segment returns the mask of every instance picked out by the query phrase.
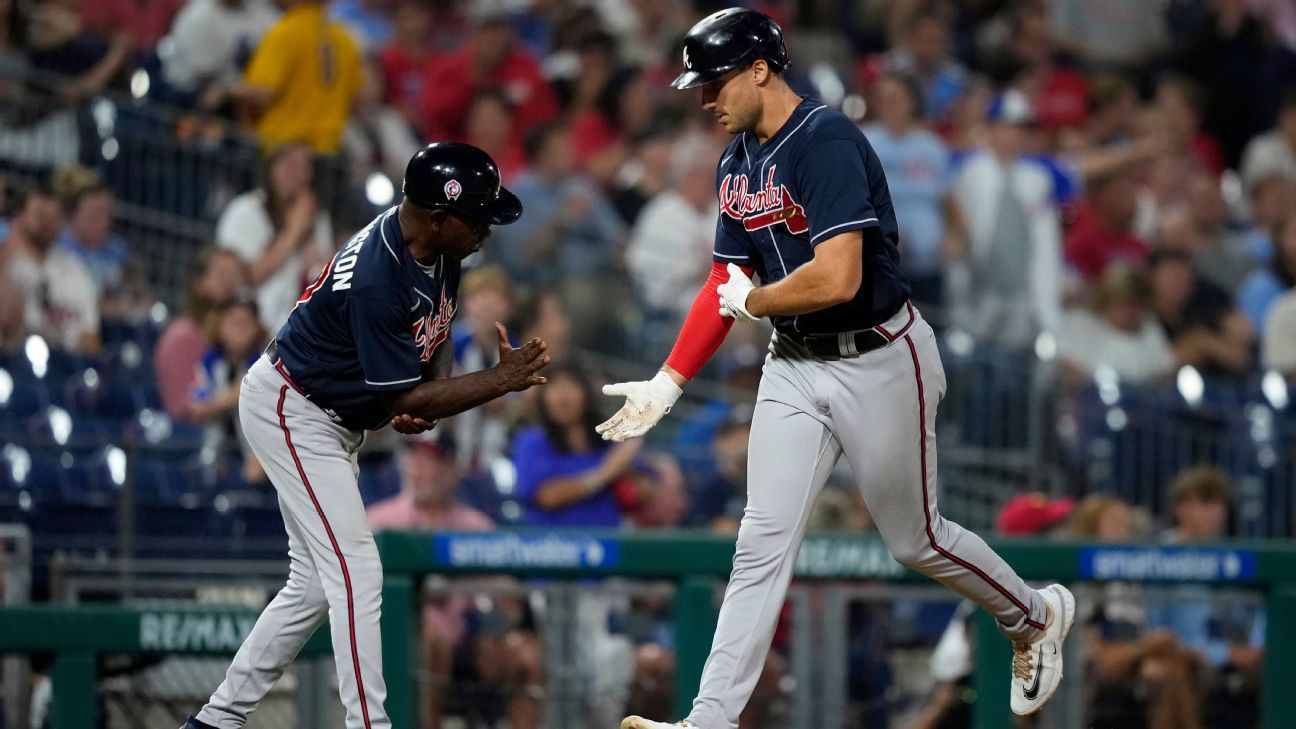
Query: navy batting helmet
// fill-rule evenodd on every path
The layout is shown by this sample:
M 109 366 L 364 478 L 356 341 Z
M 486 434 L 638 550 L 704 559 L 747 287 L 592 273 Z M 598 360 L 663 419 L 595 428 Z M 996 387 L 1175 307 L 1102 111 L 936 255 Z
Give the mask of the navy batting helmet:
M 742 8 L 729 8 L 715 13 L 701 20 L 690 29 L 684 40 L 683 61 L 685 69 L 670 85 L 677 89 L 687 89 L 704 85 L 735 69 L 745 67 L 763 58 L 777 72 L 782 72 L 788 67 L 789 59 L 781 29 L 771 18 L 759 12 Z
M 487 153 L 472 145 L 455 142 L 439 142 L 430 144 L 417 152 L 408 162 L 403 187 L 405 198 L 416 205 L 426 208 L 445 208 L 476 221 L 498 225 L 513 223 L 522 214 L 522 205 L 517 196 L 502 186 L 497 166 Z

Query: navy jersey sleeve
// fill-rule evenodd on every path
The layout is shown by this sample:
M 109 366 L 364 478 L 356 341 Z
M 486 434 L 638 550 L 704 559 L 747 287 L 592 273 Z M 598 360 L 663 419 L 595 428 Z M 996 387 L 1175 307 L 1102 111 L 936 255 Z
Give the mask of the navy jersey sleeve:
M 807 146 L 797 160 L 794 176 L 796 186 L 808 223 L 811 244 L 816 245 L 822 241 L 845 232 L 879 225 L 878 217 L 873 205 L 863 145 L 851 140 L 838 138 L 818 141 Z
M 722 212 L 717 221 L 713 258 L 718 263 L 734 263 L 740 265 L 754 265 L 751 244 L 745 231 L 737 231 L 731 230 L 731 226 L 741 228 L 741 224 L 726 217 Z
M 422 370 L 419 351 L 405 322 L 405 314 L 399 302 L 367 297 L 352 296 L 348 303 L 350 324 L 366 386 L 373 390 L 409 390 L 421 380 Z

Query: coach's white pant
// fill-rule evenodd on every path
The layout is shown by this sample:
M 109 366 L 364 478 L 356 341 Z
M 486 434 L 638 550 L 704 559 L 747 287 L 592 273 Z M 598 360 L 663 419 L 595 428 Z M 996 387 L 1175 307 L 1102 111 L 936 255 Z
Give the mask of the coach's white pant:
M 243 382 L 238 410 L 243 431 L 277 492 L 289 542 L 290 574 L 286 584 L 263 612 L 233 660 L 225 679 L 196 718 L 222 729 L 241 728 L 314 631 L 328 616 L 347 729 L 386 729 L 391 726 L 383 705 L 386 696 L 379 631 L 382 568 L 357 485 L 356 454 L 364 435 L 337 425 L 293 388 L 262 358 L 250 369 Z
M 814 360 L 803 348 L 776 337 L 764 366 L 749 440 L 748 501 L 739 529 L 733 567 L 697 698 L 688 719 L 700 729 L 735 728 L 763 667 L 812 506 L 839 457 L 844 454 L 880 534 L 898 562 L 940 582 L 994 614 L 1008 638 L 1033 638 L 1043 627 L 1047 609 L 1041 597 L 977 536 L 939 515 L 936 504 L 936 405 L 944 394 L 946 382 L 933 331 L 914 309 L 906 307 L 880 328 L 891 344 L 855 357 L 833 361 Z

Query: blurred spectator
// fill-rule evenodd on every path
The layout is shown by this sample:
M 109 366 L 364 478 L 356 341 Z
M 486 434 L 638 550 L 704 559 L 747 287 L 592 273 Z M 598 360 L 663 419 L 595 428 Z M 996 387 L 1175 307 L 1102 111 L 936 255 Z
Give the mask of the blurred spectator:
M 1161 535 L 1164 542 L 1171 544 L 1183 544 L 1221 539 L 1227 536 L 1232 493 L 1226 474 L 1213 467 L 1202 466 L 1188 469 L 1178 473 L 1170 485 L 1167 499 L 1171 508 L 1173 526 Z
M 1181 49 L 1180 70 L 1200 83 L 1204 92 L 1202 111 L 1203 125 L 1220 144 L 1224 164 L 1236 168 L 1247 140 L 1260 132 L 1273 116 L 1276 106 L 1273 91 L 1287 73 L 1296 69 L 1284 56 L 1284 50 L 1277 44 L 1256 14 L 1247 8 L 1247 0 L 1210 0 L 1207 18 L 1191 41 Z
M 152 302 L 134 265 L 129 245 L 123 237 L 113 231 L 114 215 L 112 190 L 94 173 L 82 167 L 70 167 L 56 171 L 53 184 L 55 193 L 60 199 L 67 223 L 57 245 L 78 257 L 91 275 L 99 301 L 101 320 L 138 320 L 143 318 Z
M 462 139 L 470 99 L 483 88 L 496 88 L 504 91 L 514 110 L 514 126 L 518 134 L 526 134 L 534 125 L 552 118 L 558 110 L 552 90 L 542 75 L 538 61 L 516 41 L 507 15 L 483 2 L 471 5 L 470 12 L 477 13 L 476 23 L 464 47 L 449 55 L 432 57 L 425 66 L 420 101 L 420 126 L 425 136 L 434 139 Z
M 457 531 L 490 531 L 495 526 L 487 515 L 457 500 L 456 493 L 460 477 L 453 451 L 433 441 L 411 440 L 400 456 L 402 489 L 398 494 L 370 506 L 365 513 L 373 529 Z
M 566 307 L 561 298 L 556 292 L 548 290 L 540 290 L 531 297 L 526 306 L 521 308 L 520 330 L 522 334 L 521 341 L 527 341 L 535 336 L 547 343 L 547 351 L 555 362 L 569 357 L 571 350 L 571 335 L 572 323 Z M 533 390 L 528 390 L 523 397 L 533 397 Z
M 1020 536 L 1043 535 L 1064 526 L 1076 507 L 1075 499 L 1065 497 L 1051 500 L 1042 492 L 1031 492 L 1016 496 L 1005 503 L 997 515 L 995 528 L 997 533 L 1006 536 Z
M 1296 286 L 1296 209 L 1289 208 L 1274 230 L 1274 249 L 1270 266 L 1252 272 L 1243 282 L 1238 291 L 1239 305 L 1248 318 L 1254 331 L 1261 332 L 1265 330 L 1267 314 L 1276 301 L 1286 292 Z
M 991 108 L 991 125 L 987 147 L 975 153 L 964 163 L 956 178 L 952 192 L 967 223 L 969 243 L 960 281 L 950 296 L 957 323 L 973 335 L 1014 349 L 1031 345 L 1040 331 L 1056 331 L 1060 317 L 1061 299 L 1061 229 L 1050 174 L 1041 166 L 1023 157 L 1034 120 L 1027 98 L 1012 90 L 1002 95 Z
M 244 66 L 266 32 L 277 20 L 278 14 L 274 6 L 266 0 L 189 0 L 179 12 L 159 53 L 163 81 L 179 94 L 178 102 L 187 106 L 193 104 L 213 85 L 223 85 L 237 80 Z
M 234 253 L 218 248 L 211 248 L 198 258 L 198 264 L 190 282 L 187 301 L 181 314 L 171 320 L 156 343 L 153 353 L 153 371 L 164 408 L 173 419 L 184 419 L 189 404 L 188 399 L 195 387 L 199 363 L 210 343 L 205 330 L 205 323 L 210 316 L 234 298 L 235 294 L 248 284 L 245 265 Z
M 1087 121 L 1089 98 L 1088 79 L 1076 69 L 1055 62 L 1056 45 L 1049 29 L 1046 2 L 1026 2 L 1019 5 L 1015 15 L 1015 25 L 1010 42 L 1010 54 L 1023 67 L 1016 79 L 1016 85 L 1028 94 L 1041 126 L 1048 131 L 1080 127 Z
M 1077 624 L 1086 626 L 1084 648 L 1090 673 L 1088 718 L 1094 727 L 1145 727 L 1149 729 L 1202 729 L 1198 691 L 1199 660 L 1167 630 L 1148 631 L 1146 600 L 1139 584 L 1117 581 L 1082 587 L 1089 594 Z M 1127 504 L 1114 496 L 1090 495 L 1080 502 L 1071 523 L 1070 534 L 1073 538 L 1109 543 L 1128 543 L 1137 536 L 1133 512 Z
M 1250 365 L 1254 334 L 1244 314 L 1237 309 L 1228 293 L 1197 277 L 1188 255 L 1161 249 L 1150 256 L 1148 266 L 1152 308 L 1169 338 L 1179 365 L 1190 365 L 1208 372 L 1238 374 L 1245 373 Z
M 64 102 L 73 102 L 103 90 L 116 80 L 128 65 L 135 49 L 129 28 L 120 28 L 108 35 L 84 21 L 79 9 L 100 7 L 97 0 L 75 1 L 39 0 L 28 10 L 25 43 L 28 60 L 33 71 L 59 75 L 66 78 L 38 78 L 33 80 L 36 87 Z
M 1074 56 L 1090 70 L 1132 70 L 1155 59 L 1165 47 L 1167 38 L 1163 15 L 1143 0 L 1051 0 L 1049 7 L 1049 26 L 1060 49 Z
M 526 137 L 526 150 L 533 167 L 519 177 L 511 188 L 530 212 L 514 224 L 496 229 L 486 252 L 490 259 L 503 265 L 516 285 L 531 287 L 551 287 L 558 290 L 571 318 L 577 345 L 614 351 L 624 332 L 617 317 L 618 309 L 629 295 L 620 264 L 626 236 L 624 224 L 595 182 L 575 171 L 569 131 L 562 123 L 536 126 Z
M 266 481 L 265 473 L 248 445 L 238 424 L 238 404 L 242 378 L 259 357 L 267 341 L 267 335 L 259 320 L 255 302 L 250 298 L 235 298 L 210 315 L 207 325 L 207 337 L 212 344 L 201 357 L 198 367 L 196 384 L 184 420 L 206 426 L 205 445 L 223 456 L 237 444 L 241 457 L 241 469 L 244 482 L 250 484 Z
M 429 43 L 429 35 L 432 24 L 432 9 L 426 0 L 398 0 L 391 13 L 392 25 L 392 37 L 375 58 L 381 68 L 384 85 L 382 102 L 400 111 L 411 125 L 419 126 L 418 111 L 418 101 L 422 93 L 423 69 L 431 55 L 432 49 Z
M 715 473 L 699 486 L 692 500 L 693 504 L 690 516 L 690 525 L 725 534 L 736 534 L 747 503 L 747 467 L 750 420 L 742 418 L 732 418 L 717 430 L 711 448 L 715 466 Z
M 216 243 L 221 247 L 233 251 L 247 264 L 251 284 L 257 288 L 257 303 L 266 331 L 277 333 L 309 281 L 333 253 L 332 230 L 327 213 L 320 208 L 312 189 L 313 169 L 309 148 L 303 144 L 286 144 L 274 149 L 267 158 L 261 186 L 231 199 L 217 222 Z
M 514 309 L 512 286 L 505 272 L 497 266 L 488 265 L 470 269 L 464 273 L 459 290 L 460 318 L 453 330 L 453 343 L 457 374 L 477 372 L 495 366 L 499 360 L 499 336 L 494 324 L 510 322 Z M 507 455 L 513 409 L 520 399 L 511 396 L 497 399 L 455 416 L 451 424 L 457 445 L 457 466 L 468 471 L 489 466 L 497 459 Z
M 540 527 L 619 527 L 623 522 L 623 512 L 633 512 L 641 504 L 629 473 L 643 444 L 640 438 L 615 444 L 602 440 L 593 429 L 601 420 L 594 401 L 595 391 L 588 375 L 575 365 L 559 363 L 546 368 L 548 383 L 541 390 L 538 402 L 539 424 L 522 430 L 515 437 L 511 458 L 517 471 L 516 492 L 525 509 L 524 524 Z
M 51 347 L 89 356 L 100 350 L 98 305 L 93 280 L 76 255 L 56 245 L 62 226 L 62 215 L 58 201 L 47 187 L 33 187 L 19 196 L 0 262 L 0 326 L 0 342 L 7 351 L 18 348 L 30 334 L 43 337 Z
M 682 470 L 674 457 L 665 453 L 653 453 L 645 456 L 644 468 L 634 471 L 632 477 L 636 482 L 636 489 L 643 497 L 643 505 L 633 516 L 633 523 L 636 528 L 673 528 L 683 526 L 689 514 L 690 503 Z
M 1069 521 L 1069 536 L 1077 539 L 1092 540 L 1109 543 L 1126 543 L 1132 541 L 1136 536 L 1134 515 L 1131 507 L 1118 497 L 1101 494 L 1095 494 L 1084 497 L 1075 507 Z
M 1277 231 L 1284 218 L 1296 205 L 1296 178 L 1290 178 L 1275 172 L 1257 178 L 1247 189 L 1250 217 L 1247 227 L 1239 234 L 1245 238 L 1247 249 L 1255 261 L 1272 262 L 1277 244 Z
M 704 139 L 689 137 L 678 142 L 673 151 L 671 183 L 644 207 L 635 223 L 627 251 L 626 263 L 645 321 L 645 348 L 655 346 L 657 352 L 669 347 L 695 296 L 711 269 L 718 205 L 715 195 L 715 155 L 710 144 Z
M 915 79 L 921 88 L 923 101 L 918 110 L 929 120 L 938 121 L 947 118 L 952 105 L 968 86 L 968 71 L 952 56 L 947 19 L 944 14 L 934 7 L 919 8 L 903 22 L 894 46 L 887 52 L 884 63 L 886 71 Z
M 671 178 L 674 142 L 678 130 L 667 124 L 657 124 L 637 136 L 632 143 L 630 156 L 618 172 L 611 186 L 611 202 L 627 225 L 633 225 L 647 203 L 666 188 Z
M 862 128 L 887 173 L 888 183 L 900 228 L 901 266 L 909 280 L 914 301 L 920 304 L 942 305 L 944 258 L 951 253 L 964 251 L 965 243 L 960 213 L 949 193 L 952 180 L 949 151 L 941 140 L 923 126 L 921 90 L 912 78 L 889 73 L 878 80 L 873 89 L 876 120 Z
M 1138 186 L 1134 169 L 1124 166 L 1090 180 L 1085 200 L 1081 203 L 1075 220 L 1066 234 L 1065 259 L 1089 284 L 1096 282 L 1113 263 L 1138 264 L 1146 258 L 1148 248 L 1146 243 L 1136 235 L 1133 229 L 1138 207 Z
M 1166 76 L 1157 85 L 1149 120 L 1154 126 L 1150 131 L 1164 137 L 1172 150 L 1192 159 L 1216 178 L 1225 170 L 1225 160 L 1217 140 L 1201 130 L 1206 95 L 1200 86 L 1187 78 L 1178 76 Z
M 1296 377 L 1296 289 L 1290 289 L 1274 302 L 1268 313 L 1263 334 L 1261 352 L 1261 363 L 1264 368 L 1277 371 L 1286 375 L 1290 378 Z
M 365 190 L 367 182 L 374 173 L 380 173 L 397 184 L 402 180 L 408 162 L 421 146 L 405 117 L 396 109 L 382 103 L 381 97 L 383 84 L 382 71 L 375 63 L 365 62 L 363 80 L 355 101 L 355 110 L 347 122 L 342 139 L 352 186 L 356 189 Z M 389 201 L 378 200 L 375 204 L 385 207 Z
M 1165 600 L 1149 606 L 1148 618 L 1150 626 L 1168 629 L 1188 647 L 1200 653 L 1219 675 L 1205 701 L 1207 713 L 1219 719 L 1209 721 L 1209 726 L 1218 726 L 1221 718 L 1230 726 L 1258 727 L 1258 691 L 1263 658 L 1264 618 L 1250 601 L 1219 604 L 1209 587 L 1197 585 L 1174 587 Z M 1226 474 L 1214 467 L 1199 466 L 1187 469 L 1174 478 L 1168 495 L 1175 524 L 1163 536 L 1166 543 L 1182 545 L 1217 541 L 1227 537 L 1232 493 Z
M 1150 293 L 1147 281 L 1140 271 L 1123 267 L 1110 268 L 1096 285 L 1092 295 L 1092 310 L 1073 310 L 1064 317 L 1058 340 L 1058 356 L 1063 363 L 1073 369 L 1087 382 L 1099 368 L 1108 367 L 1122 380 L 1136 383 L 1147 382 L 1172 373 L 1176 367 L 1175 354 L 1165 332 L 1149 308 Z
M 480 604 L 488 607 L 478 609 L 469 595 L 424 598 L 420 632 L 426 669 L 431 679 L 418 682 L 424 689 L 420 727 L 435 729 L 440 728 L 449 688 L 485 683 L 504 693 L 495 700 L 503 699 L 510 726 L 528 729 L 539 727 L 539 705 L 534 696 L 542 681 L 540 645 L 534 634 L 517 629 L 523 606 L 508 596 L 482 594 Z M 402 489 L 397 495 L 369 507 L 366 514 L 372 529 L 383 530 L 488 531 L 495 529 L 490 518 L 455 499 L 460 476 L 453 451 L 430 441 L 411 441 L 401 456 Z
M 330 18 L 341 24 L 358 44 L 363 56 L 372 56 L 392 40 L 394 33 L 392 17 L 395 9 L 393 0 L 330 0 L 327 5 Z
M 326 18 L 322 3 L 318 0 L 279 0 L 285 12 L 265 34 L 250 60 L 242 79 L 210 86 L 200 103 L 205 109 L 216 109 L 229 97 L 247 107 L 255 120 L 257 135 L 266 150 L 286 143 L 305 142 L 318 154 L 332 154 L 338 150 L 345 125 L 362 82 L 361 58 L 355 42 L 344 27 Z
M 1108 73 L 1093 76 L 1090 86 L 1088 113 L 1088 120 L 1083 130 L 1084 145 L 1094 148 L 1101 148 L 1131 141 L 1136 132 L 1140 99 L 1137 89 L 1129 79 L 1120 74 Z
M 135 52 L 141 55 L 152 53 L 171 25 L 173 19 L 184 4 L 184 0 L 80 0 L 81 16 L 86 25 L 97 30 L 108 37 L 121 36 L 129 42 Z
M 527 162 L 519 136 L 514 131 L 513 111 L 504 93 L 497 90 L 485 90 L 474 96 L 469 106 L 465 121 L 466 131 L 465 141 L 486 151 L 499 168 L 503 183 L 511 185 L 516 178 L 525 171 Z
M 1187 187 L 1187 198 L 1181 210 L 1187 217 L 1188 225 L 1182 228 L 1175 227 L 1166 231 L 1161 245 L 1189 253 L 1200 276 L 1225 291 L 1236 291 L 1240 283 L 1257 265 L 1258 261 L 1245 236 L 1229 226 L 1229 213 L 1220 184 L 1216 179 L 1203 174 L 1192 175 Z
M 1242 158 L 1241 171 L 1243 183 L 1250 188 L 1264 177 L 1277 172 L 1296 183 L 1296 87 L 1289 87 L 1283 94 L 1275 127 L 1270 130 L 1251 139 L 1247 144 Z

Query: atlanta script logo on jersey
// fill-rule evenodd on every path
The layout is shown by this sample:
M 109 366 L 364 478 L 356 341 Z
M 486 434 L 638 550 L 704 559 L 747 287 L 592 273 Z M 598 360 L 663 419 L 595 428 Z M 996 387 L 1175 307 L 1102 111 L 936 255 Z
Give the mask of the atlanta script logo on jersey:
M 420 362 L 427 362 L 440 344 L 448 338 L 451 322 L 455 316 L 456 305 L 447 299 L 444 285 L 440 293 L 440 302 L 436 311 L 418 319 L 411 328 L 414 341 L 420 352 Z
M 809 231 L 803 207 L 794 200 L 786 187 L 781 184 L 776 185 L 774 181 L 778 164 L 770 166 L 763 188 L 755 192 L 749 192 L 749 177 L 741 174 L 726 174 L 720 185 L 718 195 L 722 213 L 742 223 L 745 230 L 752 232 L 783 223 L 791 234 L 803 234 Z

